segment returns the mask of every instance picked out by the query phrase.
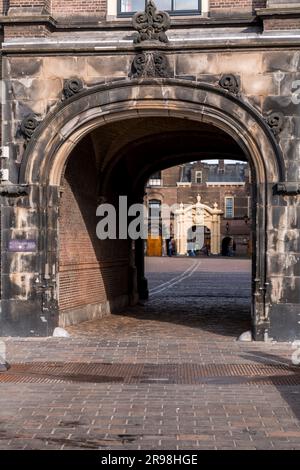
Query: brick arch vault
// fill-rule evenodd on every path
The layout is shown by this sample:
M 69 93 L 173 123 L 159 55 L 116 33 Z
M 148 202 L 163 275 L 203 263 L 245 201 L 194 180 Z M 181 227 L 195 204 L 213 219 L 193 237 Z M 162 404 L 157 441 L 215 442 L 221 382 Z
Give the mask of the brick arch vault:
M 19 174 L 19 185 L 27 189 L 28 197 L 23 199 L 22 220 L 27 220 L 32 228 L 32 238 L 37 239 L 37 250 L 29 256 L 18 254 L 18 270 L 14 269 L 14 274 L 6 277 L 6 289 L 13 294 L 2 301 L 2 317 L 1 326 L 4 334 L 39 335 L 49 335 L 59 323 L 64 325 L 90 318 L 94 318 L 137 299 L 137 292 L 145 289 L 141 245 L 136 244 L 136 257 L 134 262 L 130 252 L 131 243 L 120 247 L 120 260 L 116 262 L 111 258 L 103 263 L 99 279 L 86 278 L 84 289 L 91 284 L 102 285 L 102 297 L 94 304 L 87 299 L 82 309 L 61 309 L 59 305 L 63 283 L 67 282 L 59 269 L 61 226 L 60 199 L 64 197 L 63 180 L 67 162 L 71 161 L 74 150 L 81 145 L 80 155 L 84 156 L 87 140 L 95 130 L 113 123 L 118 124 L 133 119 L 180 119 L 212 126 L 229 136 L 238 146 L 249 161 L 255 176 L 255 253 L 253 259 L 252 321 L 254 336 L 259 341 L 267 337 L 282 340 L 299 338 L 298 312 L 300 300 L 297 300 L 289 280 L 293 271 L 293 263 L 289 262 L 289 245 L 284 242 L 287 232 L 293 229 L 280 208 L 289 205 L 294 208 L 294 196 L 279 191 L 285 186 L 285 165 L 282 153 L 274 135 L 264 119 L 247 101 L 220 88 L 205 84 L 173 79 L 145 79 L 110 83 L 85 90 L 60 104 L 45 119 L 35 131 L 24 153 Z M 105 177 L 105 164 L 98 171 L 102 174 L 103 184 L 110 188 L 110 180 Z M 93 169 L 86 168 L 86 179 L 93 177 Z M 117 250 L 108 244 L 104 251 L 113 253 Z M 102 253 L 95 254 L 98 263 Z M 13 295 L 21 289 L 23 295 Z M 122 285 L 117 287 L 116 276 Z M 16 260 L 11 258 L 10 262 L 16 264 Z M 82 222 L 88 225 L 88 218 Z M 85 184 L 83 179 L 78 186 Z M 105 283 L 102 278 L 105 270 Z M 281 255 L 279 263 L 278 249 Z M 293 238 L 298 240 L 298 233 Z M 67 211 L 63 217 L 68 218 Z

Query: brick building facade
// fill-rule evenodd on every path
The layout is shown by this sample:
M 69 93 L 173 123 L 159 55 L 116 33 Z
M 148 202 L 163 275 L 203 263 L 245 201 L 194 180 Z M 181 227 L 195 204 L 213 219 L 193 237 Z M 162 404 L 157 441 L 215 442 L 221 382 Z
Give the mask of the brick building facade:
M 126 195 L 131 203 L 142 202 L 146 183 L 152 173 L 194 161 L 219 158 L 248 161 L 251 169 L 253 194 L 253 274 L 252 310 L 253 335 L 258 340 L 269 337 L 281 340 L 300 338 L 299 313 L 300 272 L 299 201 L 300 186 L 299 83 L 300 8 L 296 0 L 189 0 L 185 10 L 170 1 L 158 0 L 159 5 L 169 4 L 169 15 L 159 14 L 151 28 L 149 17 L 132 20 L 134 5 L 141 1 L 94 0 L 0 0 L 1 102 L 1 300 L 0 335 L 49 335 L 58 324 L 63 325 L 101 316 L 147 295 L 147 283 L 144 275 L 143 242 L 123 239 L 100 241 L 95 237 L 96 211 L 99 204 L 109 202 L 117 205 L 119 196 Z
M 151 177 L 147 184 L 145 201 L 148 208 L 155 202 L 159 202 L 160 206 L 164 204 L 174 208 L 182 203 L 186 206 L 196 203 L 199 194 L 201 203 L 212 208 L 216 205 L 222 212 L 221 221 L 221 237 L 218 252 L 215 254 L 249 256 L 251 251 L 251 187 L 249 167 L 246 163 L 225 163 L 221 159 L 218 164 L 197 162 L 181 165 L 158 172 Z M 164 243 L 158 244 L 158 250 L 153 254 L 167 254 L 168 238 Z M 234 247 L 233 253 L 222 247 L 222 242 L 227 240 L 231 238 L 231 242 Z M 211 246 L 210 236 L 207 237 L 207 245 L 211 253 Z M 176 239 L 173 226 L 170 235 Z M 149 248 L 147 254 L 151 256 L 151 252 Z

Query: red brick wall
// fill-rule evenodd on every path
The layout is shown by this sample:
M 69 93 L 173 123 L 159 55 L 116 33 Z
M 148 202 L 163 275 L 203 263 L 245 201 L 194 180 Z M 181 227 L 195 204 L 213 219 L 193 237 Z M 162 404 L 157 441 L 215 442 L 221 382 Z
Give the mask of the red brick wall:
M 0 14 L 3 14 L 5 9 L 4 2 L 4 0 L 0 0 Z
M 15 7 L 35 7 L 44 6 L 45 2 L 45 0 L 9 0 L 9 4 L 10 8 Z
M 94 15 L 100 15 L 105 17 L 107 0 L 26 0 L 1 0 L 0 5 L 4 3 L 9 3 L 9 8 L 21 7 L 27 9 L 31 7 L 43 7 L 55 16 Z M 212 10 L 233 9 L 248 9 L 262 8 L 266 6 L 266 0 L 210 0 L 210 7 Z
M 244 8 L 248 10 L 258 8 L 264 8 L 266 5 L 266 0 L 210 0 L 210 9 L 216 9 L 220 10 L 223 9 L 240 9 L 240 10 L 244 9 Z
M 265 19 L 264 22 L 264 29 L 267 30 L 296 30 L 296 29 L 300 30 L 300 18 L 287 18 L 285 19 Z
M 106 13 L 106 0 L 30 0 L 1 0 L 0 7 L 1 13 L 4 7 L 4 4 L 7 4 L 9 8 L 14 10 L 17 8 L 24 9 L 27 13 L 31 8 L 37 10 L 50 12 L 55 16 L 66 16 L 64 17 L 80 15 L 81 16 L 91 15 L 104 17 Z
M 59 243 L 60 247 L 59 262 L 59 298 L 60 312 L 88 305 L 100 304 L 117 297 L 128 293 L 128 246 L 127 241 L 99 241 L 96 236 L 96 225 L 99 220 L 96 216 L 97 200 L 97 171 L 90 141 L 87 137 L 77 147 L 75 152 L 70 156 L 63 183 L 63 192 L 61 200 L 59 223 Z
M 82 16 L 87 15 L 102 16 L 104 17 L 106 13 L 106 0 L 63 0 L 65 1 L 57 0 L 52 0 L 52 16 L 70 16 L 77 15 Z
M 46 9 L 50 12 L 51 4 L 51 0 L 8 0 L 9 8 L 22 8 L 26 9 L 35 8 Z

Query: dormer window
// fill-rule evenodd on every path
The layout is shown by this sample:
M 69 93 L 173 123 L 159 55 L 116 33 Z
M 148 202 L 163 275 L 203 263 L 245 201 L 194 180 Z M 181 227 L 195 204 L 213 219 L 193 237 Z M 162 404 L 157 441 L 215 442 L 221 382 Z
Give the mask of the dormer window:
M 154 0 L 158 10 L 166 11 L 172 15 L 180 15 L 201 14 L 201 0 Z M 118 0 L 118 16 L 130 16 L 138 11 L 144 11 L 146 4 L 146 0 Z

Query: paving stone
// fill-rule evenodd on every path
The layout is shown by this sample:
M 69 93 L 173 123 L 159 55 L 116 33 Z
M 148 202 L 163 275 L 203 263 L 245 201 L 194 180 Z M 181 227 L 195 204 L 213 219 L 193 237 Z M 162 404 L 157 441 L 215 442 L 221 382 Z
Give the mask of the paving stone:
M 0 382 L 0 449 L 79 449 L 134 450 L 257 449 L 300 449 L 300 385 L 278 385 L 271 381 L 266 385 L 258 381 L 250 384 L 242 382 L 240 377 L 228 377 L 225 379 L 196 383 L 130 383 L 94 382 L 81 379 L 75 382 L 45 383 L 17 383 Z M 79 364 L 146 365 L 154 372 L 157 366 L 168 364 L 172 368 L 188 364 L 216 365 L 237 364 L 289 364 L 293 350 L 289 344 L 263 343 L 239 343 L 235 339 L 248 328 L 250 319 L 249 305 L 250 285 L 249 264 L 248 260 L 230 260 L 230 273 L 227 261 L 215 259 L 213 265 L 204 264 L 189 278 L 184 280 L 172 289 L 166 289 L 143 306 L 138 306 L 100 320 L 70 327 L 71 338 L 5 339 L 9 362 L 70 364 L 75 367 Z M 167 259 L 161 266 L 158 274 L 153 260 L 146 260 L 150 290 L 175 276 L 194 260 Z

